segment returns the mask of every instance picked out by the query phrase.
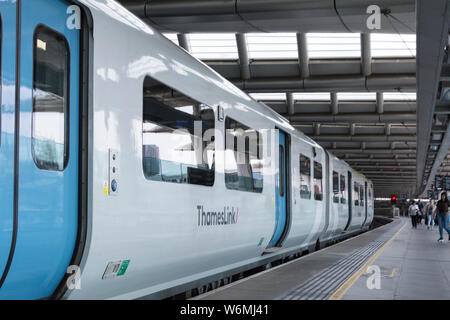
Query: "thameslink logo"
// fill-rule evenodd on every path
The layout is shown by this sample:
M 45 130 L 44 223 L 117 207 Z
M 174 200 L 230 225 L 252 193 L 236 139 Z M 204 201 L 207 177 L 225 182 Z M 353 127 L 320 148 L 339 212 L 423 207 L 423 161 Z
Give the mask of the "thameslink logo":
M 239 208 L 230 207 L 224 207 L 223 211 L 210 211 L 206 212 L 203 206 L 199 205 L 197 206 L 198 214 L 198 226 L 209 226 L 224 225 L 228 225 L 237 224 L 238 220 Z

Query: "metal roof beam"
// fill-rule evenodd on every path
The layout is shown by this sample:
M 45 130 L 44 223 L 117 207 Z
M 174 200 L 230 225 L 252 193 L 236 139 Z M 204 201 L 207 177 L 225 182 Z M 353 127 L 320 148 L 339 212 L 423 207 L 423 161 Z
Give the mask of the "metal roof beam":
M 377 142 L 408 141 L 416 141 L 416 135 L 388 135 L 390 136 L 384 135 L 355 135 L 352 128 L 352 134 L 350 135 L 331 134 L 321 135 L 316 132 L 314 136 L 310 136 L 310 138 L 319 142 L 328 141 L 345 142 L 343 141 L 368 142 Z M 320 125 L 319 123 L 315 125 Z
M 276 91 L 291 92 L 330 92 L 349 91 L 353 92 L 382 91 L 389 91 L 396 92 L 397 90 L 415 92 L 416 88 L 416 79 L 414 74 L 405 74 L 403 75 L 374 75 L 366 77 L 362 76 L 330 76 L 302 78 L 298 77 L 281 77 L 253 78 L 248 80 L 238 79 L 230 79 L 231 82 L 244 91 L 255 92 L 272 92 Z
M 347 113 L 345 114 L 341 113 L 337 115 L 333 115 L 321 113 L 309 113 L 295 114 L 290 116 L 286 116 L 288 120 L 290 120 L 294 127 L 296 123 L 309 122 L 340 122 L 361 123 L 365 123 L 369 122 L 372 123 L 395 122 L 399 122 L 416 121 L 416 113 L 412 112 L 407 113 L 399 112 L 393 112 L 391 113 L 380 114 L 374 113 Z
M 410 154 L 414 154 L 416 153 L 416 149 L 410 149 L 412 148 L 404 149 L 399 149 L 395 150 L 389 149 L 378 149 L 372 148 L 368 149 L 350 148 L 330 148 L 326 149 L 333 153 L 357 154 L 402 154 L 406 153 Z
M 336 92 L 332 92 L 330 95 L 331 101 L 331 110 L 333 115 L 337 115 L 339 112 L 339 104 L 338 97 Z
M 381 163 L 414 163 L 416 162 L 415 158 L 408 158 L 404 159 L 404 158 L 399 159 L 393 158 L 348 158 L 344 161 L 351 162 L 362 162 Z
M 371 44 L 371 38 L 369 33 L 362 33 L 361 35 L 361 39 L 360 43 L 361 47 L 361 56 L 362 74 L 365 76 L 370 76 L 372 73 L 372 65 Z
M 419 31 L 417 37 L 417 90 L 418 94 L 417 99 L 417 156 L 416 191 L 417 195 L 422 194 L 428 182 L 424 178 L 426 157 L 429 147 L 433 116 L 436 103 L 437 92 L 439 85 L 439 78 L 441 74 L 445 46 L 448 42 L 448 33 L 449 9 L 447 0 L 436 0 L 434 1 L 417 1 L 417 27 Z
M 251 76 L 249 64 L 248 46 L 245 34 L 238 33 L 237 35 L 236 33 L 236 42 L 238 51 L 239 59 L 240 70 L 241 78 L 244 80 L 248 80 Z
M 308 78 L 310 75 L 309 64 L 308 47 L 306 35 L 305 33 L 297 33 L 296 37 L 297 37 L 298 56 L 299 58 L 300 76 L 303 78 Z
M 250 32 L 372 32 L 366 26 L 368 2 L 359 0 L 321 0 L 309 1 L 287 0 L 224 0 L 218 1 L 206 0 L 118 0 L 127 8 L 145 21 L 159 30 L 171 32 L 237 32 L 241 33 Z M 384 32 L 391 32 L 412 33 L 415 26 L 415 0 L 391 0 L 385 5 L 396 18 L 402 21 L 402 24 L 395 23 L 395 27 L 387 20 L 391 17 L 381 16 L 381 23 Z
M 191 52 L 191 48 L 189 40 L 188 35 L 183 33 L 180 33 L 176 35 L 178 40 L 179 46 L 186 50 L 186 51 Z
M 250 61 L 250 70 L 253 78 L 288 77 L 293 77 L 302 78 L 344 75 L 362 76 L 361 71 L 361 62 L 359 58 L 309 59 L 308 70 L 310 75 L 306 76 L 301 74 L 301 68 L 298 63 L 305 63 L 305 71 L 306 69 L 306 61 L 298 59 L 283 59 L 255 59 Z M 416 58 L 372 58 L 372 75 L 415 75 L 416 71 Z M 235 79 L 239 78 L 239 66 L 237 60 L 204 60 L 204 62 L 228 79 Z
M 294 115 L 295 113 L 295 103 L 293 95 L 293 93 L 286 93 L 286 100 L 288 108 L 288 114 L 290 115 Z

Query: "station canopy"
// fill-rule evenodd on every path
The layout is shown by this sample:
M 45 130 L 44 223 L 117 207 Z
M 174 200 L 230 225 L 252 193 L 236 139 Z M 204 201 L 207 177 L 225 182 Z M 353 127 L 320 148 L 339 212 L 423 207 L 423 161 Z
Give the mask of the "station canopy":
M 445 84 L 450 82 L 450 66 L 447 61 L 448 31 L 449 16 L 441 13 L 448 12 L 447 1 L 440 0 L 426 8 L 419 0 L 418 7 L 423 6 L 416 16 L 416 3 L 412 0 L 399 0 L 383 1 L 382 28 L 378 30 L 367 30 L 366 1 L 318 0 L 308 6 L 301 1 L 273 1 L 229 0 L 221 2 L 193 0 L 179 1 L 172 0 L 134 1 L 121 0 L 123 4 L 149 24 L 160 30 L 166 37 L 207 64 L 256 100 L 264 103 L 289 120 L 293 125 L 372 180 L 374 184 L 376 197 L 388 197 L 392 194 L 410 197 L 425 194 L 432 184 L 435 174 L 447 175 L 450 170 L 448 151 L 448 115 L 450 111 Z M 419 66 L 419 58 L 431 60 Z M 423 69 L 419 80 L 418 69 Z M 434 100 L 428 93 L 435 92 Z M 441 70 L 441 74 L 436 76 L 436 70 Z M 426 71 L 435 70 L 434 74 Z

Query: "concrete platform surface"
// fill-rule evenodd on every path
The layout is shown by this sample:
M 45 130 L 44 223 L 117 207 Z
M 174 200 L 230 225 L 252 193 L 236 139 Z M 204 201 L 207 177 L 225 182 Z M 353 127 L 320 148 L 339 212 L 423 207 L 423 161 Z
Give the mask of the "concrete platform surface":
M 372 275 L 364 274 L 349 288 L 342 298 L 346 300 L 372 300 L 376 299 L 395 300 L 445 300 L 450 299 L 450 245 L 446 232 L 444 235 L 445 243 L 438 243 L 439 234 L 437 225 L 433 230 L 427 230 L 427 226 L 419 225 L 417 229 L 412 229 L 409 219 L 403 218 L 405 226 L 391 244 L 385 248 L 372 264 L 381 270 L 381 280 L 377 289 L 368 289 L 367 282 L 374 283 Z
M 444 243 L 438 243 L 439 234 L 437 226 L 428 231 L 425 225 L 419 225 L 418 229 L 412 229 L 409 218 L 397 218 L 391 223 L 343 242 L 258 274 L 252 276 L 194 298 L 196 300 L 321 300 L 328 299 L 341 300 L 393 300 L 400 299 L 437 300 L 450 299 L 450 244 L 446 235 Z

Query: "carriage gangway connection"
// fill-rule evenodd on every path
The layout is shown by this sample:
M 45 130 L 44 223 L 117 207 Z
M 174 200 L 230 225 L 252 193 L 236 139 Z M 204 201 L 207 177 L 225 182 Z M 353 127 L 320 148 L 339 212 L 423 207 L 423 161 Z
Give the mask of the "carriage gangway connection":
M 450 242 L 438 243 L 438 226 L 429 231 L 423 224 L 413 230 L 409 218 L 394 218 L 392 222 L 368 232 L 279 266 L 254 275 L 193 298 L 197 300 L 391 300 L 421 300 L 426 299 L 441 300 L 450 298 Z

